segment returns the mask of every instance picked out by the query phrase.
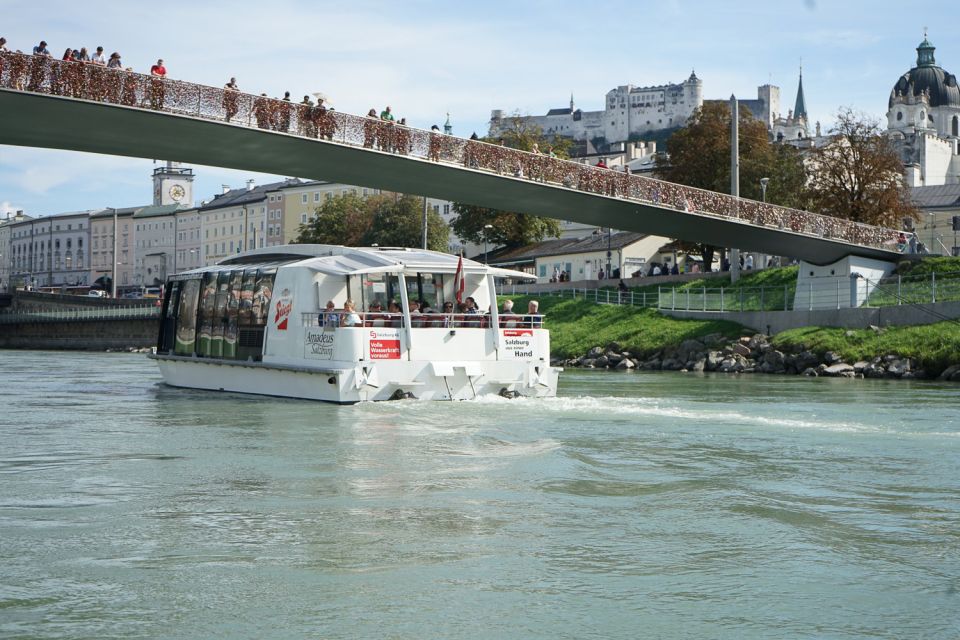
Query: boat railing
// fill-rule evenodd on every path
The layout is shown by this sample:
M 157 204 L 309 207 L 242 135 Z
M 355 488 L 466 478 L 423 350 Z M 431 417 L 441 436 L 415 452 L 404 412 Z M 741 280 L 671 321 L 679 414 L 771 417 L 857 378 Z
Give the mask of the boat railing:
M 350 314 L 341 310 L 333 311 L 307 312 L 302 314 L 302 323 L 304 327 L 321 327 L 331 330 L 342 327 L 375 327 L 398 328 L 405 327 L 402 313 L 366 312 L 356 312 L 352 314 L 359 317 L 359 323 L 345 324 L 345 317 Z M 472 314 L 418 313 L 411 315 L 411 328 L 489 328 L 491 319 L 487 314 Z M 500 314 L 499 319 L 499 326 L 504 329 L 523 328 L 541 328 L 543 324 L 543 314 Z

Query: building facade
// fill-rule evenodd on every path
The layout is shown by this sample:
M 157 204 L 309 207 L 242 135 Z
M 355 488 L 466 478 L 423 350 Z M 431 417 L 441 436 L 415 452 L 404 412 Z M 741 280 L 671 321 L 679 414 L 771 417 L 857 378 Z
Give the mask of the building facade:
M 13 269 L 12 271 L 13 259 L 11 241 L 12 236 L 11 232 L 13 224 L 32 219 L 32 217 L 25 215 L 21 209 L 14 214 L 8 213 L 4 219 L 0 221 L 0 292 L 12 291 L 16 284 L 12 280 Z
M 58 214 L 9 224 L 11 263 L 11 280 L 18 284 L 35 288 L 80 285 L 90 284 L 90 246 L 91 238 L 90 219 L 91 211 Z
M 175 204 L 154 205 L 138 209 L 133 216 L 136 239 L 135 260 L 135 284 L 142 287 L 150 287 L 159 286 L 165 283 L 167 276 L 175 272 L 175 257 L 177 250 L 176 215 L 181 206 Z
M 201 242 L 201 223 L 199 209 L 195 207 L 178 209 L 175 215 L 176 243 L 175 247 L 173 272 L 176 273 L 201 267 L 203 264 Z

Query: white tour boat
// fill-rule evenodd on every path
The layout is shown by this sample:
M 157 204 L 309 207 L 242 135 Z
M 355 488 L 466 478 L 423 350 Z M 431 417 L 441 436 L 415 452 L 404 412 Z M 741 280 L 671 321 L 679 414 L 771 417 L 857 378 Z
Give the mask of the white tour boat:
M 506 315 L 497 311 L 495 277 L 526 278 L 525 273 L 496 268 L 434 251 L 398 248 L 355 248 L 325 245 L 286 245 L 253 250 L 224 260 L 216 265 L 170 276 L 168 280 L 155 358 L 167 385 L 347 403 L 404 398 L 432 400 L 469 400 L 484 395 L 543 397 L 555 396 L 560 369 L 550 365 L 549 335 L 539 314 Z M 474 299 L 478 309 L 457 309 L 457 297 Z M 417 302 L 429 308 L 418 311 Z M 343 308 L 351 300 L 354 308 Z

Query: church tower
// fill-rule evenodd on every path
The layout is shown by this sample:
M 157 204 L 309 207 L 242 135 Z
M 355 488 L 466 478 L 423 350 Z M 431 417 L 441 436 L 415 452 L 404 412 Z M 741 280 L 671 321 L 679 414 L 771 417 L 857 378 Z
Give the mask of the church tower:
M 805 121 L 808 116 L 805 103 L 802 80 L 802 64 L 800 67 L 799 81 L 795 106 L 793 112 L 793 116 L 796 120 L 802 117 Z

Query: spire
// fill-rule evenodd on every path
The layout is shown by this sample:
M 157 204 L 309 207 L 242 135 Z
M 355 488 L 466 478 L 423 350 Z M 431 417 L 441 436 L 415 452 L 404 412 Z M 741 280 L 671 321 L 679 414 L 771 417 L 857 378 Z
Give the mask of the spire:
M 799 119 L 800 117 L 807 118 L 807 113 L 806 109 L 802 83 L 802 63 L 800 69 L 799 81 L 795 106 L 793 112 L 795 118 Z
M 574 104 L 574 97 L 572 92 L 571 91 L 570 100 L 570 109 L 571 113 L 575 110 Z
M 936 66 L 934 55 L 935 47 L 928 41 L 926 27 L 924 30 L 924 40 L 917 48 L 917 66 Z
M 444 125 L 444 133 L 448 135 L 452 135 L 452 125 L 450 121 L 450 116 L 449 112 L 446 113 L 447 117 L 446 121 Z

